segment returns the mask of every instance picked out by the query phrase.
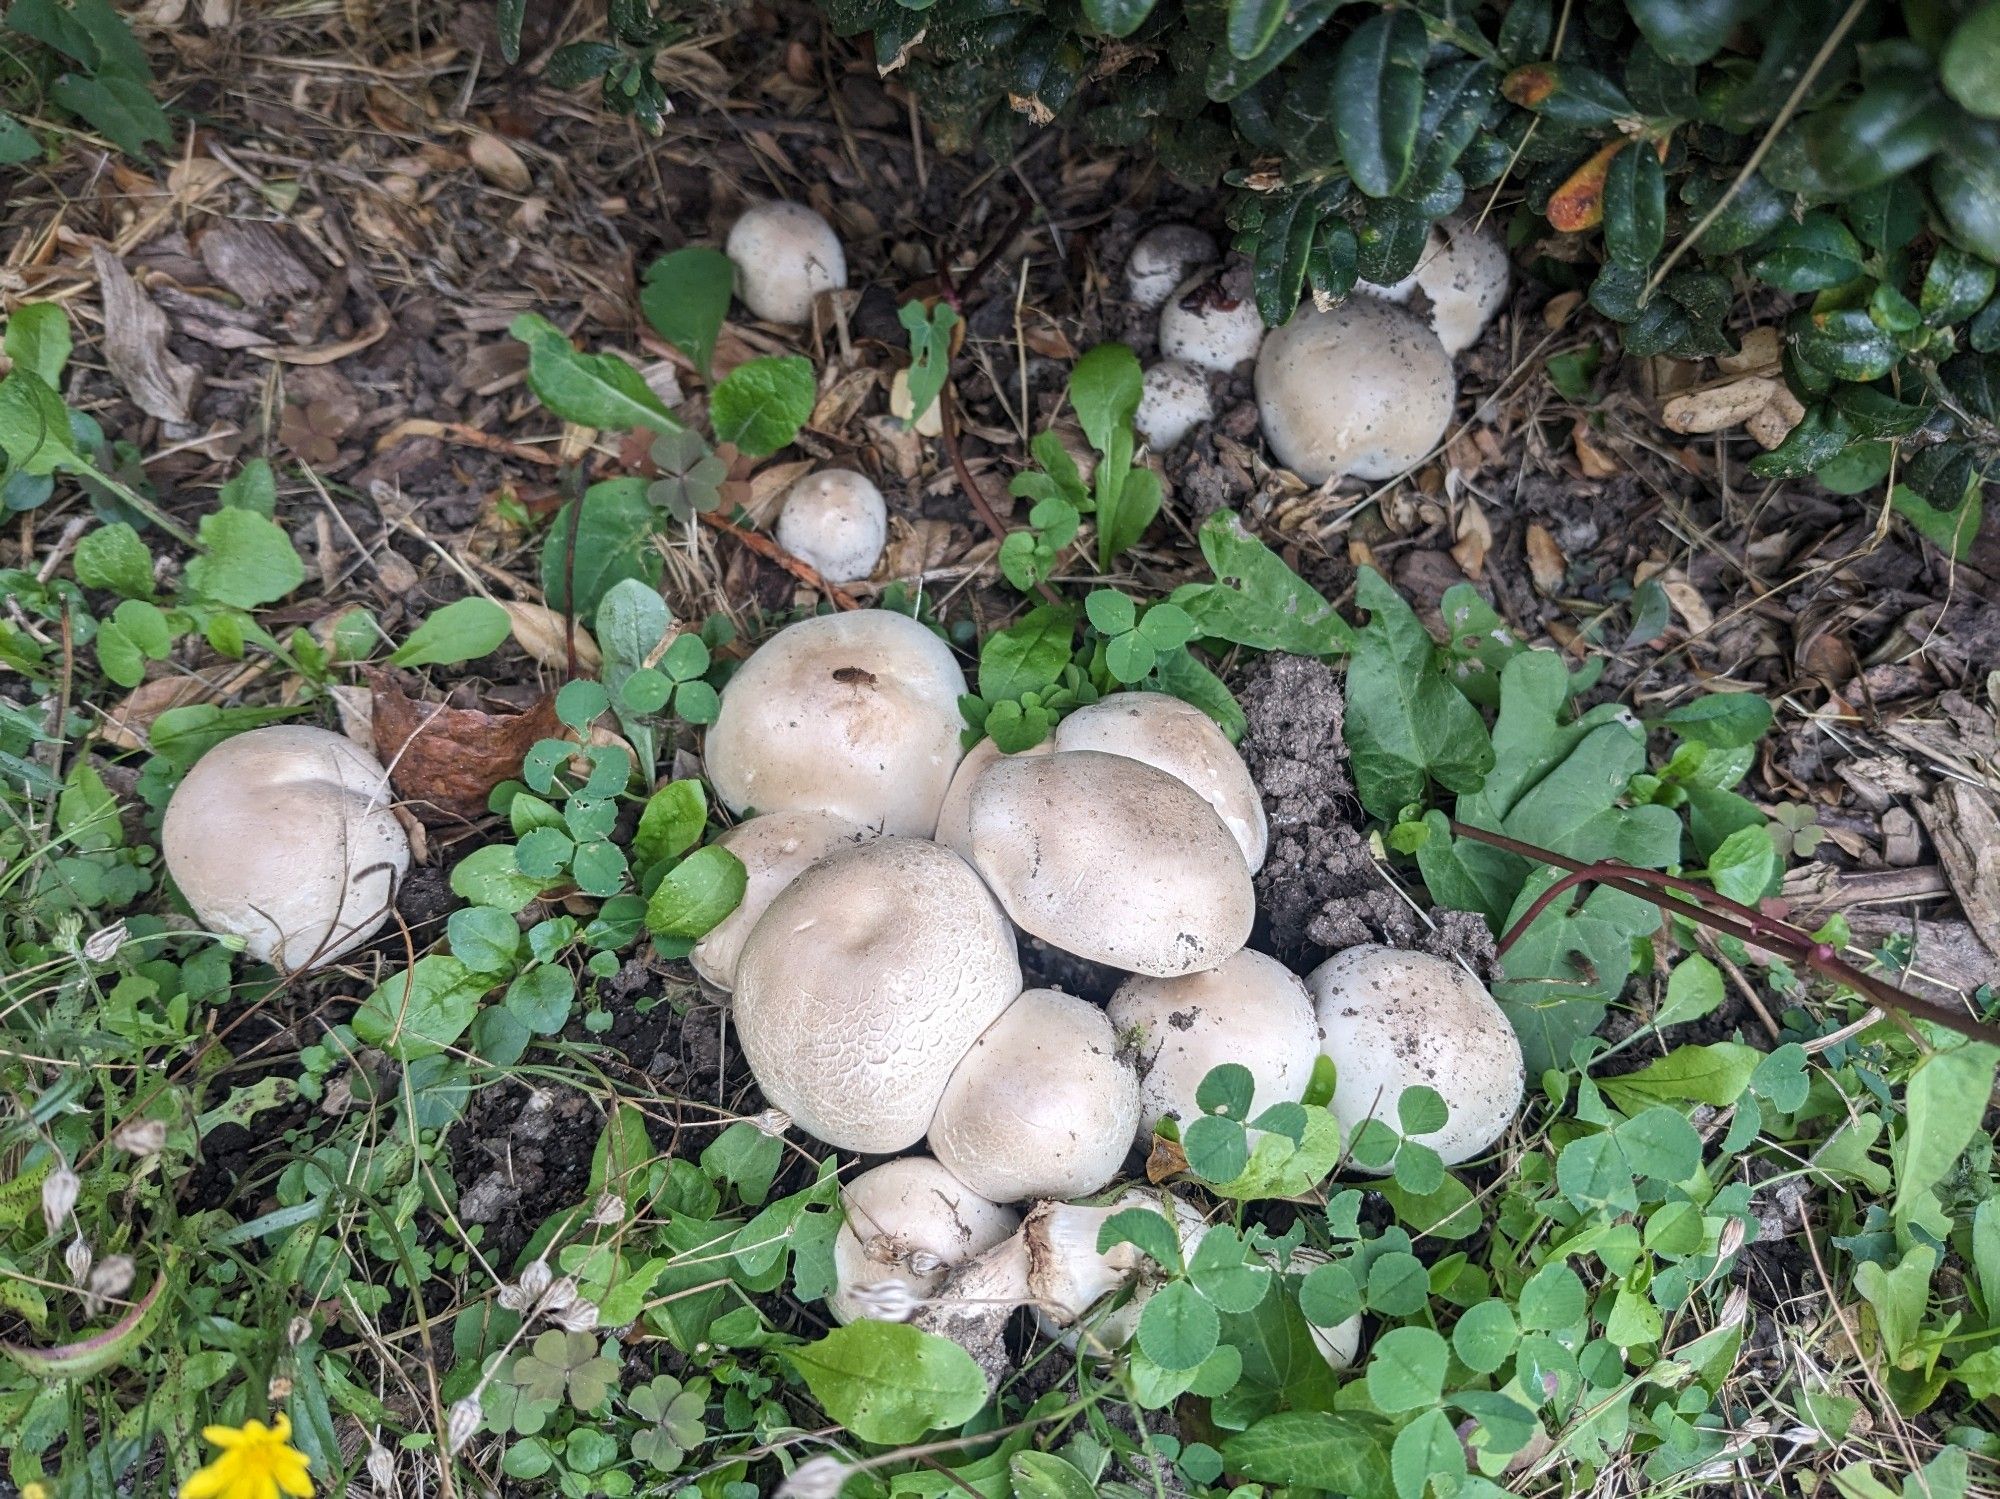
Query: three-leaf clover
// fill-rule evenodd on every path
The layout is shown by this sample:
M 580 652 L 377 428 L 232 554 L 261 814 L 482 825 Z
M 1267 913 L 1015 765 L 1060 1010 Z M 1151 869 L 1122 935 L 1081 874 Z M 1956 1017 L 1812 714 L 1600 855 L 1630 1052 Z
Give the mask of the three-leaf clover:
M 704 1395 L 684 1388 L 678 1379 L 663 1375 L 633 1390 L 627 1400 L 634 1414 L 651 1425 L 633 1436 L 630 1443 L 632 1453 L 659 1471 L 670 1473 L 679 1467 L 688 1449 L 703 1438 Z
M 719 711 L 719 695 L 703 678 L 711 664 L 711 653 L 700 636 L 689 631 L 676 637 L 654 665 L 641 665 L 631 672 L 618 687 L 620 710 L 640 715 L 659 713 L 671 705 L 673 712 L 690 724 L 711 724 Z
M 647 499 L 664 508 L 683 524 L 691 522 L 695 514 L 714 511 L 721 501 L 721 487 L 727 477 L 728 467 L 696 432 L 684 429 L 661 434 L 652 445 L 649 453 L 660 474 L 647 489 Z
M 517 1358 L 513 1371 L 513 1382 L 526 1398 L 540 1404 L 558 1404 L 565 1396 L 578 1411 L 591 1411 L 602 1405 L 617 1382 L 620 1365 L 600 1354 L 597 1341 L 591 1334 L 550 1329 L 537 1336 L 530 1353 Z
M 1156 603 L 1141 612 L 1130 597 L 1115 590 L 1099 589 L 1086 596 L 1085 609 L 1092 625 L 1106 637 L 1105 666 L 1120 683 L 1130 685 L 1140 681 L 1153 671 L 1162 656 L 1184 647 L 1200 633 L 1197 623 L 1183 608 L 1169 602 Z

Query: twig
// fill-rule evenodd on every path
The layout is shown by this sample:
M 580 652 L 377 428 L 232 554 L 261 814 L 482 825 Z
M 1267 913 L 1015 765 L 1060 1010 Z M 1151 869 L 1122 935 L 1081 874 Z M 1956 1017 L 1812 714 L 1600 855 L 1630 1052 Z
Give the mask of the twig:
M 741 526 L 713 512 L 698 512 L 701 522 L 735 538 L 760 556 L 782 568 L 807 585 L 823 592 L 839 609 L 852 610 L 862 607 L 854 597 L 827 579 L 816 569 L 762 534 Z

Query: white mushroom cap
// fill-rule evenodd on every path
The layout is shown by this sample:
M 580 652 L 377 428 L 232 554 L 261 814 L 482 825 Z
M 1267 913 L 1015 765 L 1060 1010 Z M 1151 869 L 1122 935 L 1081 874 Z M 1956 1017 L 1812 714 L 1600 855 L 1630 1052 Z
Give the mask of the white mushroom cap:
M 755 202 L 735 221 L 726 240 L 726 255 L 735 266 L 738 295 L 756 316 L 772 323 L 803 324 L 810 321 L 817 295 L 847 285 L 847 269 L 843 247 L 833 228 L 808 206 L 777 200 Z
M 386 771 L 374 757 L 343 736 L 309 725 L 279 725 L 256 729 L 222 741 L 197 759 L 173 793 L 163 819 L 161 844 L 168 871 L 195 914 L 211 930 L 242 938 L 251 957 L 291 971 L 327 963 L 362 944 L 384 924 L 412 854 L 407 837 L 392 811 Z
M 969 819 L 972 787 L 987 768 L 1007 756 L 991 738 L 984 738 L 967 752 L 954 775 L 940 810 L 934 840 L 950 848 L 970 863 L 972 859 Z M 1033 757 L 1052 753 L 1055 748 L 1054 740 L 1046 738 L 1027 750 L 1019 752 L 1020 756 Z
M 1370 480 L 1393 478 L 1424 458 L 1442 438 L 1453 413 L 1456 391 L 1452 361 L 1435 334 L 1411 311 L 1371 297 L 1355 296 L 1322 312 L 1307 304 L 1265 341 L 1254 382 L 1264 434 L 1277 459 L 1311 485 L 1349 474 Z
M 1445 222 L 1443 236 L 1435 228 L 1413 277 L 1431 303 L 1430 323 L 1448 353 L 1455 355 L 1472 346 L 1507 296 L 1511 269 L 1504 243 L 1490 225 L 1475 228 L 1476 220 L 1469 216 Z
M 1199 371 L 1178 359 L 1161 359 L 1146 369 L 1143 377 L 1142 392 L 1134 423 L 1147 448 L 1162 453 L 1179 444 L 1190 432 L 1212 420 L 1214 409 L 1207 383 Z
M 1205 370 L 1228 372 L 1257 357 L 1266 329 L 1252 296 L 1237 297 L 1228 290 L 1218 268 L 1199 272 L 1177 286 L 1160 312 L 1159 347 L 1162 354 Z
M 1117 1174 L 1132 1144 L 1139 1112 L 1139 1088 L 1132 1066 L 1120 1053 L 1112 1024 L 1096 1005 L 1054 989 L 1028 989 L 994 1022 L 957 1064 L 926 1136 L 936 1158 L 957 1178 L 993 1201 L 1009 1202 L 1031 1197 L 1076 1197 L 1102 1188 Z
M 1250 872 L 1233 837 L 1205 801 L 1182 781 L 1141 761 L 1094 751 L 1072 751 L 1036 758 L 1004 758 L 982 774 L 972 788 L 970 818 L 974 864 L 1019 926 L 1062 950 L 1132 972 L 1167 976 L 1217 967 L 1247 941 L 1255 914 Z
M 1210 972 L 1167 978 L 1135 976 L 1123 982 L 1108 1003 L 1107 1014 L 1121 1040 L 1135 1045 L 1140 1076 L 1141 1134 L 1150 1134 L 1165 1117 L 1186 1123 L 1200 1114 L 1195 1095 L 1204 1077 L 1217 1066 L 1233 1062 L 1248 1068 L 1253 1078 L 1253 1112 L 1279 1102 L 1296 1102 L 1303 1096 L 1320 1049 L 1320 1029 L 1313 1003 L 1302 981 L 1277 960 L 1246 947 Z
M 1515 1030 L 1484 986 L 1451 961 L 1426 954 L 1367 944 L 1343 950 L 1320 965 L 1307 978 L 1324 1035 L 1323 1051 L 1336 1065 L 1336 1088 L 1329 1106 L 1346 1134 L 1372 1116 L 1397 1128 L 1397 1100 L 1405 1089 L 1423 1084 L 1435 1090 L 1446 1103 L 1450 1117 L 1442 1130 L 1416 1137 L 1452 1165 L 1480 1154 L 1504 1136 L 1520 1107 L 1526 1083 L 1521 1049 Z
M 968 688 L 951 649 L 927 628 L 900 612 L 870 609 L 809 618 L 782 629 L 756 650 L 724 687 L 718 717 L 706 732 L 705 764 L 718 796 L 734 811 L 824 810 L 890 833 L 930 837 L 961 754 L 959 698 Z
M 776 539 L 783 548 L 813 566 L 827 581 L 838 584 L 866 579 L 873 571 L 885 548 L 887 533 L 887 509 L 881 492 L 866 476 L 848 469 L 831 469 L 806 475 L 793 484 L 786 496 L 775 527 Z
M 889 836 L 833 853 L 811 866 L 779 894 L 750 932 L 739 959 L 732 1011 L 746 1059 L 767 1100 L 814 1137 L 843 1149 L 871 1153 L 900 1151 L 923 1137 L 957 1063 L 1022 989 L 1013 933 L 1000 909 L 969 866 L 950 851 L 927 841 Z
M 1129 301 L 1148 312 L 1160 307 L 1172 292 L 1193 270 L 1217 260 L 1218 248 L 1212 236 L 1197 227 L 1179 223 L 1166 223 L 1148 230 L 1134 243 L 1129 254 L 1126 270 Z
M 738 907 L 698 941 L 688 956 L 702 978 L 723 991 L 732 990 L 742 947 L 752 928 L 774 899 L 806 868 L 840 847 L 865 841 L 873 832 L 844 817 L 821 811 L 791 810 L 751 818 L 722 833 L 714 842 L 736 856 L 744 864 L 748 882 Z
M 951 1268 L 1003 1241 L 1018 1228 L 1019 1217 L 1012 1209 L 996 1205 L 965 1186 L 934 1159 L 920 1155 L 893 1159 L 853 1178 L 841 1191 L 845 1217 L 832 1245 L 836 1284 L 827 1301 L 828 1310 L 843 1325 L 866 1314 L 853 1295 L 855 1290 L 891 1279 L 903 1280 L 918 1296 L 929 1296 Z
M 1058 751 L 1097 750 L 1143 761 L 1185 782 L 1208 802 L 1235 838 L 1253 875 L 1262 867 L 1268 849 L 1268 821 L 1259 790 L 1240 754 L 1213 718 L 1199 708 L 1168 693 L 1124 690 L 1074 712 L 1059 724 L 1052 739 Z

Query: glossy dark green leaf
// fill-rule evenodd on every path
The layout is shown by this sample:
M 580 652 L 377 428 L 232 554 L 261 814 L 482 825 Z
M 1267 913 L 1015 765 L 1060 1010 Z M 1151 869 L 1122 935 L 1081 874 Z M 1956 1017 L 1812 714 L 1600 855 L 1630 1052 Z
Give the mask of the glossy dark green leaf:
M 1967 330 L 1967 341 L 1973 350 L 1983 353 L 2000 352 L 2000 296 L 1996 296 L 1970 320 Z
M 1316 224 L 1310 199 L 1302 195 L 1294 197 L 1266 219 L 1259 232 L 1253 263 L 1255 296 L 1260 314 L 1267 325 L 1276 327 L 1288 319 L 1299 300 L 1305 282 L 1309 254 L 1314 241 Z
M 1257 57 L 1274 40 L 1288 8 L 1287 0 L 1230 0 L 1226 32 L 1230 54 L 1239 61 Z
M 1950 235 L 1966 249 L 1986 260 L 2000 262 L 2000 130 L 1987 127 L 1968 139 L 1954 143 L 1930 167 L 1928 181 L 1939 212 Z
M 1929 404 L 1904 402 L 1887 392 L 1868 385 L 1850 384 L 1837 385 L 1831 398 L 1834 406 L 1841 413 L 1856 436 L 1864 438 L 1875 438 L 1903 435 L 1914 431 L 1928 419 L 1933 408 Z
M 1945 91 L 1964 109 L 1986 118 L 2000 118 L 2000 0 L 1984 0 L 1957 24 L 1939 59 L 1940 80 Z
M 601 78 L 611 66 L 623 57 L 621 49 L 611 42 L 586 41 L 564 45 L 551 55 L 542 75 L 543 81 L 555 88 L 573 88 L 591 80 Z
M 1621 323 L 1628 323 L 1638 316 L 1641 309 L 1640 296 L 1644 289 L 1647 278 L 1643 269 L 1611 262 L 1603 267 L 1590 287 L 1588 298 L 1591 306 L 1604 316 Z
M 1317 229 L 1307 266 L 1308 282 L 1317 295 L 1337 300 L 1351 293 L 1358 277 L 1358 239 L 1352 227 L 1338 217 L 1328 217 Z
M 1630 99 L 1605 74 L 1576 63 L 1533 63 L 1513 69 L 1500 84 L 1503 97 L 1555 124 L 1595 130 L 1638 115 Z
M 1707 62 L 1724 44 L 1736 27 L 1763 9 L 1770 0 L 1625 0 L 1626 8 L 1650 44 L 1668 61 L 1685 66 Z
M 1933 327 L 1952 326 L 1965 320 L 1981 309 L 1992 295 L 1996 284 L 1996 271 L 1993 264 L 1947 242 L 1939 247 L 1928 269 L 1920 291 L 1918 304 L 1923 321 Z
M 1778 447 L 1753 459 L 1750 465 L 1752 473 L 1764 478 L 1799 477 L 1812 472 L 1837 456 L 1854 437 L 1844 418 L 1831 405 L 1822 404 L 1808 407 L 1804 417 Z
M 1126 37 L 1139 28 L 1154 9 L 1156 0 L 1082 0 L 1082 11 L 1094 29 L 1107 36 Z
M 1610 165 L 1603 196 L 1603 232 L 1607 251 L 1617 262 L 1634 267 L 1648 267 L 1664 247 L 1666 228 L 1666 188 L 1664 172 L 1654 150 L 1639 148 L 1620 151 Z
M 1922 193 L 1911 180 L 1897 179 L 1867 190 L 1848 199 L 1842 210 L 1847 221 L 1864 242 L 1879 253 L 1887 254 L 1908 244 L 1923 227 L 1924 205 Z
M 1910 456 L 1901 474 L 1903 482 L 1937 509 L 1954 510 L 1962 504 L 1975 472 L 1976 453 L 1971 444 L 1963 441 L 1949 441 L 1923 447 Z
M 1901 356 L 1894 339 L 1878 325 L 1864 308 L 1842 308 L 1819 312 L 1803 309 L 1793 314 L 1787 325 L 1788 336 L 1801 359 L 1838 379 L 1865 382 L 1887 375 Z
M 1782 290 L 1795 293 L 1814 292 L 1846 284 L 1863 274 L 1864 248 L 1840 221 L 1827 212 L 1813 211 L 1798 221 L 1785 224 L 1765 239 L 1748 265 L 1753 275 Z
M 1722 201 L 1721 211 L 1703 231 L 1697 242 L 1701 250 L 1710 255 L 1733 254 L 1767 237 L 1788 220 L 1792 207 L 1791 201 L 1760 173 L 1753 173 L 1740 184 L 1718 179 L 1691 179 L 1683 189 L 1682 198 L 1697 215 L 1705 215 L 1716 202 Z
M 1962 353 L 1947 361 L 1940 370 L 1940 379 L 1955 400 L 1972 416 L 1986 422 L 2000 421 L 2000 354 Z
M 1857 98 L 1840 107 L 1819 112 L 1805 126 L 1807 152 L 1829 185 L 1845 195 L 1894 179 L 1920 165 L 1943 145 L 1955 114 L 1933 84 L 1905 75 L 1896 75 L 1873 84 Z
M 1499 53 L 1510 62 L 1517 64 L 1540 60 L 1546 56 L 1553 36 L 1554 8 L 1551 0 L 1516 0 L 1505 7 L 1497 38 Z
M 498 0 L 496 12 L 496 24 L 499 35 L 501 54 L 504 61 L 511 64 L 519 62 L 521 34 L 525 8 L 525 0 Z
M 1334 128 L 1350 178 L 1361 191 L 1376 199 L 1390 196 L 1403 184 L 1412 166 L 1424 94 L 1423 68 L 1429 44 L 1422 18 L 1412 10 L 1383 11 L 1362 23 L 1343 45 L 1337 62 Z
M 1697 74 L 1695 69 L 1673 63 L 1642 39 L 1632 50 L 1625 69 L 1624 86 L 1635 107 L 1645 115 L 1667 119 L 1692 117 L 1702 105 L 1696 85 Z
M 1307 0 L 1287 7 L 1269 42 L 1252 58 L 1244 59 L 1233 56 L 1226 47 L 1215 48 L 1205 75 L 1206 97 L 1219 103 L 1232 100 L 1258 84 L 1319 31 L 1330 15 L 1347 0 Z
M 1428 216 L 1395 198 L 1366 199 L 1361 221 L 1356 228 L 1357 267 L 1360 278 L 1380 286 L 1392 285 L 1414 271 L 1424 250 L 1431 222 Z

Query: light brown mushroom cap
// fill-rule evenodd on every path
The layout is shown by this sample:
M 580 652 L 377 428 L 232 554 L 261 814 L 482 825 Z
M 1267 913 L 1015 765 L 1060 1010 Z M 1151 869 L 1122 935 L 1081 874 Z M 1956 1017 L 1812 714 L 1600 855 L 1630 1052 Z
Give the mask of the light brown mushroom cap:
M 1525 1081 L 1522 1051 L 1515 1030 L 1483 985 L 1450 960 L 1368 943 L 1336 953 L 1307 977 L 1324 1036 L 1323 1049 L 1336 1066 L 1336 1088 L 1329 1106 L 1347 1135 L 1371 1116 L 1397 1127 L 1397 1101 L 1404 1089 L 1424 1084 L 1439 1092 L 1450 1112 L 1444 1129 L 1415 1138 L 1435 1149 L 1448 1165 L 1477 1156 L 1503 1137 L 1521 1106 Z
M 1131 246 L 1126 269 L 1129 300 L 1144 310 L 1158 309 L 1191 271 L 1217 260 L 1219 250 L 1213 237 L 1195 226 L 1179 223 L 1165 223 L 1148 230 Z
M 846 469 L 828 469 L 803 476 L 789 488 L 775 526 L 776 541 L 789 552 L 813 566 L 829 583 L 849 583 L 868 578 L 883 554 L 887 535 L 887 509 L 881 492 L 865 475 Z
M 970 824 L 974 863 L 1018 926 L 1065 951 L 1132 972 L 1166 976 L 1214 968 L 1243 946 L 1253 925 L 1254 899 L 1250 875 L 1236 841 L 1206 802 L 1182 781 L 1141 761 L 1095 751 L 1070 751 L 1042 757 L 1002 759 L 977 779 L 971 793 Z
M 970 863 L 972 859 L 969 819 L 972 787 L 988 767 L 1007 757 L 990 737 L 978 742 L 965 756 L 954 775 L 940 811 L 933 840 L 950 848 Z M 1051 753 L 1055 750 L 1054 740 L 1046 738 L 1027 750 L 1018 752 L 1021 757 L 1037 757 Z
M 1116 692 L 1073 712 L 1059 724 L 1052 739 L 1058 751 L 1095 750 L 1140 760 L 1182 780 L 1206 800 L 1236 839 L 1252 874 L 1261 869 L 1268 849 L 1268 821 L 1259 790 L 1239 752 L 1212 717 L 1194 705 L 1169 694 L 1145 691 Z
M 1148 367 L 1143 374 L 1141 398 L 1134 419 L 1135 428 L 1148 450 L 1164 453 L 1179 444 L 1191 431 L 1210 422 L 1215 412 L 1209 388 L 1200 371 L 1178 359 L 1160 359 Z
M 1071 1198 L 1101 1189 L 1116 1175 L 1133 1142 L 1139 1109 L 1138 1082 L 1131 1065 L 1120 1053 L 1112 1024 L 1096 1005 L 1055 989 L 1028 989 L 994 1022 L 957 1064 L 926 1135 L 934 1155 L 954 1176 L 992 1201 L 1011 1202 L 1031 1197 Z
M 1413 277 L 1431 303 L 1430 323 L 1448 354 L 1455 355 L 1472 346 L 1508 295 L 1511 269 L 1504 243 L 1490 225 L 1476 228 L 1472 215 L 1446 221 L 1442 235 L 1435 229 Z
M 223 740 L 196 760 L 172 795 L 163 819 L 161 842 L 167 869 L 194 912 L 209 929 L 242 938 L 251 957 L 289 971 L 324 964 L 361 945 L 383 925 L 411 856 L 408 839 L 392 811 L 386 772 L 374 757 L 341 735 L 305 725 L 274 725 Z
M 1409 310 L 1368 296 L 1354 296 L 1322 312 L 1307 304 L 1266 340 L 1256 368 L 1255 385 L 1264 436 L 1277 459 L 1311 485 L 1347 474 L 1374 481 L 1395 477 L 1425 457 L 1441 440 L 1453 414 L 1457 387 L 1450 357 L 1425 322 Z
M 743 945 L 731 1007 L 744 1054 L 767 1100 L 814 1137 L 843 1149 L 875 1154 L 902 1150 L 923 1137 L 956 1064 L 1022 989 L 1013 933 L 996 902 L 966 863 L 939 844 L 888 836 L 831 854 L 811 866 L 772 902 Z
M 1201 369 L 1229 373 L 1257 356 L 1267 331 L 1252 295 L 1237 296 L 1228 289 L 1223 268 L 1208 268 L 1196 273 L 1174 289 L 1161 310 L 1158 341 L 1162 355 Z
M 737 293 L 755 316 L 770 322 L 798 325 L 810 322 L 818 294 L 847 286 L 847 269 L 843 247 L 833 228 L 808 206 L 778 200 L 756 202 L 744 210 L 729 232 L 724 253 L 735 266 Z
M 841 1191 L 845 1219 L 833 1242 L 836 1288 L 827 1298 L 828 1311 L 843 1325 L 864 1315 L 852 1292 L 893 1278 L 905 1282 L 920 1297 L 934 1292 L 951 1268 L 1001 1242 L 1018 1229 L 1018 1214 L 973 1192 L 931 1157 L 918 1155 L 892 1159 L 854 1177 Z
M 1253 1078 L 1253 1113 L 1278 1102 L 1296 1102 L 1304 1095 L 1322 1040 L 1315 1008 L 1303 982 L 1279 961 L 1246 947 L 1213 971 L 1170 978 L 1135 976 L 1123 982 L 1107 1004 L 1107 1014 L 1121 1041 L 1135 1047 L 1140 1078 L 1140 1135 L 1150 1134 L 1164 1117 L 1186 1122 L 1198 1116 L 1197 1091 L 1207 1073 L 1226 1062 L 1246 1066 Z
M 872 831 L 834 813 L 794 810 L 749 818 L 713 840 L 744 863 L 747 879 L 744 895 L 735 910 L 696 943 L 688 959 L 705 980 L 725 991 L 732 989 L 742 946 L 753 926 L 780 892 L 811 864 L 842 846 L 861 843 L 873 835 Z
M 734 811 L 822 810 L 889 833 L 929 837 L 961 754 L 959 698 L 968 688 L 951 648 L 917 621 L 894 611 L 868 609 L 810 618 L 784 628 L 765 642 L 733 676 L 722 693 L 720 713 L 707 732 L 704 761 L 717 794 Z

